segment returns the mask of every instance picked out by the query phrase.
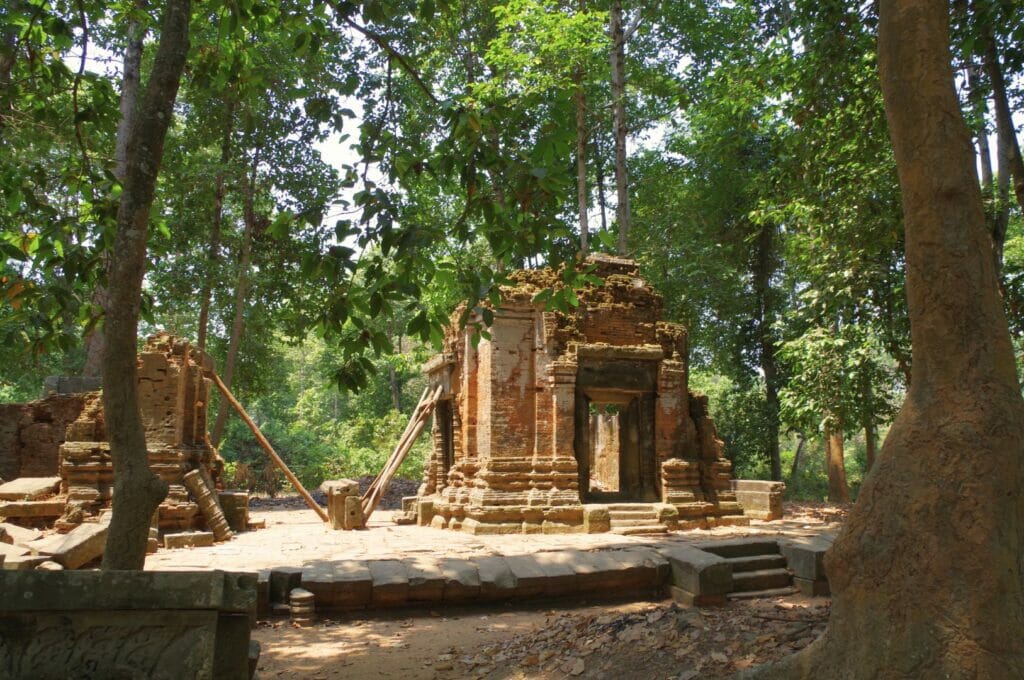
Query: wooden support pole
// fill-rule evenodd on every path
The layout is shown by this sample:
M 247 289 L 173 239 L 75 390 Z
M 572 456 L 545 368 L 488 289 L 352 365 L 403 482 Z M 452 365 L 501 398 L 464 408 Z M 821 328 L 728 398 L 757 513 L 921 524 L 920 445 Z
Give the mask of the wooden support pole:
M 316 502 L 276 452 L 255 423 L 231 393 L 216 372 L 211 371 L 211 376 L 220 392 L 251 430 L 262 448 L 304 499 L 309 507 L 315 511 L 324 522 L 329 522 L 329 517 L 322 507 Z
M 374 480 L 362 498 L 364 521 L 368 519 L 378 505 L 393 477 L 411 449 L 416 439 L 422 432 L 433 410 L 443 391 L 443 387 L 439 386 L 428 396 L 425 391 L 413 413 L 403 434 L 380 474 Z

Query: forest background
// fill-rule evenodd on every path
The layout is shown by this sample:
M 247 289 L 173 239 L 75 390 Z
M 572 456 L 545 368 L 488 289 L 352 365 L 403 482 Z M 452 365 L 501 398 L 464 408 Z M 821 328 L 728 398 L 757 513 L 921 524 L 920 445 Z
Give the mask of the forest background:
M 836 1 L 649 3 L 524 1 L 422 2 L 211 3 L 193 15 L 188 57 L 152 211 L 142 333 L 162 327 L 204 345 L 224 377 L 304 484 L 379 471 L 425 383 L 418 368 L 436 349 L 442 324 L 463 299 L 480 312 L 510 268 L 572 262 L 587 249 L 630 255 L 665 299 L 666 317 L 690 328 L 691 388 L 705 391 L 738 476 L 785 479 L 791 497 L 844 499 L 855 492 L 910 381 L 901 201 L 875 68 L 876 7 Z M 0 225 L 4 255 L 0 280 L 0 401 L 37 398 L 44 375 L 96 372 L 106 274 L 120 184 L 120 143 L 133 86 L 149 74 L 162 4 L 16 0 L 0 10 Z M 962 107 L 973 131 L 993 250 L 1020 367 L 1024 365 L 1024 174 L 1013 116 L 1024 104 L 1024 7 L 1010 0 L 953 2 L 954 49 Z M 246 428 L 215 402 L 212 435 L 241 484 L 266 493 L 283 488 Z M 401 474 L 417 479 L 427 443 L 423 440 Z M 352 146 L 335 166 L 324 160 L 324 145 Z M 553 307 L 575 304 L 570 292 L 547 300 Z

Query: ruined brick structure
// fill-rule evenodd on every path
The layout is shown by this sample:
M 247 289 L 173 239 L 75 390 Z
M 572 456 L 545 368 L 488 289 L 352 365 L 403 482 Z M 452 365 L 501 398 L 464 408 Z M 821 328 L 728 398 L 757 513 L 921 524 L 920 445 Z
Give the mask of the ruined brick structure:
M 548 311 L 532 298 L 547 287 L 560 285 L 558 273 L 549 269 L 512 273 L 513 286 L 503 287 L 489 335 L 474 346 L 472 328 L 448 330 L 443 353 L 425 366 L 432 388 L 443 385 L 443 397 L 435 410 L 432 450 L 417 503 L 419 523 L 479 533 L 602 531 L 615 528 L 616 517 L 642 516 L 649 511 L 653 522 L 667 528 L 688 528 L 745 522 L 731 486 L 731 468 L 708 412 L 707 398 L 688 391 L 686 330 L 680 325 L 661 321 L 662 299 L 640 278 L 634 261 L 594 255 L 588 261 L 606 284 L 582 290 L 577 307 L 568 313 Z
M 207 405 L 210 393 L 210 381 L 202 373 L 212 367 L 209 357 L 199 358 L 185 340 L 165 334 L 158 334 L 148 338 L 145 348 L 139 353 L 138 374 L 139 405 L 144 426 L 151 469 L 169 484 L 170 491 L 158 510 L 158 526 L 161 531 L 184 531 L 194 529 L 200 522 L 199 506 L 190 498 L 184 482 L 184 475 L 193 469 L 218 478 L 223 462 L 209 443 L 207 436 Z M 105 429 L 100 393 L 90 393 L 79 417 L 68 426 L 65 441 L 60 447 L 59 473 L 68 502 L 65 521 L 96 513 L 110 498 L 113 485 L 113 469 Z
M 21 477 L 43 477 L 56 475 L 59 458 L 58 450 L 65 437 L 65 431 L 69 423 L 77 419 L 85 405 L 86 397 L 82 394 L 53 394 L 42 399 L 27 403 L 0 404 L 0 480 L 10 480 Z

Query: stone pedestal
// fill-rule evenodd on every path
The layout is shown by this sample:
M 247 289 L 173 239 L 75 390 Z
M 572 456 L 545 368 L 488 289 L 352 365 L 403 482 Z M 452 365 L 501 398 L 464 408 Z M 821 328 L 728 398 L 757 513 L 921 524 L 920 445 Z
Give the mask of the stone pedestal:
M 365 523 L 357 482 L 350 480 L 329 480 L 322 483 L 320 488 L 327 496 L 328 514 L 332 528 L 336 530 L 351 530 L 363 528 Z
M 745 516 L 756 519 L 765 520 L 774 520 L 783 518 L 783 496 L 786 485 L 782 482 L 755 480 L 733 480 L 732 485 L 737 501 L 742 508 Z
M 249 518 L 249 493 L 242 491 L 219 491 L 218 496 L 223 513 L 231 530 L 237 533 L 247 531 Z

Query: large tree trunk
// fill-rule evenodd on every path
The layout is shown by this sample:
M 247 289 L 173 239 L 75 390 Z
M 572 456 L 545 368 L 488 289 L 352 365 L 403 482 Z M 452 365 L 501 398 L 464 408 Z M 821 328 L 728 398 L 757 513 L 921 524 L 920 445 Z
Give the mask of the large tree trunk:
M 609 12 L 609 22 L 612 47 L 610 60 L 611 70 L 611 86 L 615 159 L 614 165 L 617 197 L 616 216 L 618 231 L 617 253 L 621 256 L 627 255 L 630 226 L 630 214 L 626 144 L 627 132 L 625 92 L 625 37 L 622 20 L 622 0 L 613 0 Z
M 214 277 L 220 254 L 220 245 L 223 217 L 223 207 L 225 195 L 225 180 L 231 158 L 231 141 L 234 128 L 234 102 L 229 102 L 226 107 L 225 126 L 221 143 L 220 163 L 215 179 L 215 190 L 211 224 L 211 231 L 207 254 L 207 270 L 201 291 L 196 347 L 200 354 L 206 351 L 208 327 Z
M 150 470 L 143 427 L 138 406 L 136 352 L 138 316 L 146 257 L 148 221 L 163 153 L 164 143 L 189 45 L 190 0 L 168 0 L 164 12 L 159 43 L 151 75 L 128 138 L 123 188 L 117 218 L 117 229 L 110 265 L 110 287 L 107 305 L 102 398 L 114 472 L 114 492 L 113 513 L 102 562 L 103 569 L 142 569 L 144 562 L 151 518 L 167 491 L 167 485 Z
M 249 285 L 253 239 L 256 219 L 255 202 L 256 181 L 260 154 L 258 149 L 254 154 L 249 181 L 245 191 L 243 206 L 244 229 L 234 301 L 234 315 L 227 353 L 221 375 L 224 385 L 231 389 L 241 340 L 244 330 L 244 315 Z M 220 445 L 230 406 L 223 398 L 219 403 L 217 414 L 213 429 L 210 434 L 210 441 L 215 448 Z
M 765 382 L 765 391 L 768 429 L 765 435 L 764 452 L 770 463 L 771 480 L 781 481 L 782 475 L 779 444 L 780 408 L 775 340 L 772 330 L 772 299 L 771 280 L 776 270 L 775 239 L 775 226 L 766 224 L 761 227 L 754 261 L 753 272 L 756 306 L 757 339 L 761 366 Z
M 1024 493 L 1024 412 L 1009 333 L 998 292 L 969 135 L 955 94 L 950 60 L 948 3 L 940 1 L 883 0 L 880 5 L 879 70 L 902 191 L 906 238 L 907 290 L 912 327 L 913 377 L 909 392 L 845 525 L 825 561 L 833 596 L 831 616 L 823 637 L 798 654 L 751 674 L 757 678 L 1024 678 Z
M 121 117 L 116 131 L 115 148 L 115 175 L 119 182 L 124 183 L 127 170 L 127 151 L 131 129 L 135 122 L 141 76 L 141 67 L 144 38 L 147 31 L 138 21 L 133 20 L 128 23 L 126 34 L 127 40 L 122 67 L 122 78 L 119 108 Z M 101 372 L 105 345 L 103 324 L 98 324 L 92 328 L 85 339 L 86 358 L 82 373 L 86 376 L 99 376 Z M 91 296 L 92 305 L 104 310 L 109 303 L 109 294 L 106 286 L 98 283 Z M 110 269 L 109 256 L 105 253 L 101 261 Z
M 850 497 L 845 468 L 844 451 L 844 436 L 842 427 L 838 425 L 826 424 L 824 433 L 826 448 L 826 462 L 828 482 L 828 500 L 837 503 L 849 503 Z

